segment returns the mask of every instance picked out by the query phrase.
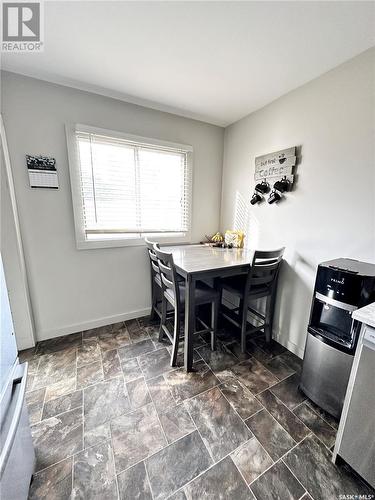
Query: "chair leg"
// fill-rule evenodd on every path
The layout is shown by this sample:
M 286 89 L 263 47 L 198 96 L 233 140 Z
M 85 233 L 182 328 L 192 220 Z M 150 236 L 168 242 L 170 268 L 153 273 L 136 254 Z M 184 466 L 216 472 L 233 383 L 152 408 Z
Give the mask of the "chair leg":
M 216 350 L 216 343 L 217 335 L 218 323 L 220 304 L 220 300 L 217 300 L 211 303 L 211 329 L 212 327 L 211 336 L 211 350 L 214 351 Z
M 150 319 L 151 321 L 156 319 L 157 313 L 156 314 L 157 300 L 157 290 L 155 286 L 153 284 L 152 291 L 152 305 Z
M 248 307 L 247 309 L 248 302 L 246 297 L 241 300 L 242 306 L 240 310 L 241 320 L 241 352 L 244 353 L 246 352 L 246 343 L 247 321 L 247 317 Z
M 274 313 L 275 303 L 275 295 L 273 292 L 271 295 L 267 297 L 265 313 L 265 327 L 264 327 L 266 342 L 270 343 L 272 339 L 272 330 Z
M 176 366 L 179 345 L 180 335 L 180 318 L 178 313 L 177 312 L 177 308 L 175 308 L 174 329 L 174 334 L 172 352 L 171 361 L 171 365 L 172 367 Z
M 162 310 L 161 314 L 161 318 L 159 332 L 159 341 L 160 343 L 163 339 L 164 334 L 163 327 L 164 326 L 166 326 L 167 310 L 167 301 L 163 296 L 162 301 L 161 310 Z

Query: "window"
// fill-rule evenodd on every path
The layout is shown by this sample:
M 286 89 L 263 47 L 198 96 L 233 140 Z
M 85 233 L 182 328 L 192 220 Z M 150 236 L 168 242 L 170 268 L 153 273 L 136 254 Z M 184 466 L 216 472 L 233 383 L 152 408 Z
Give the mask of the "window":
M 77 239 L 77 243 L 80 248 L 133 244 L 140 244 L 145 235 L 163 238 L 167 241 L 188 241 L 190 235 L 191 181 L 191 165 L 192 147 L 127 135 L 76 124 L 72 130 L 67 129 L 70 154 L 70 166 Z

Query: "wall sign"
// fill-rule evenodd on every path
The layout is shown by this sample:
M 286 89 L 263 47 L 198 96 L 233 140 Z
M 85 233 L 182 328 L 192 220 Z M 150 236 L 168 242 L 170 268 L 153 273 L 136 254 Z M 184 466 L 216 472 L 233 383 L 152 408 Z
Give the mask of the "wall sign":
M 29 176 L 30 187 L 35 188 L 47 188 L 58 189 L 58 180 L 57 171 L 55 165 L 56 160 L 52 158 L 40 156 L 36 156 L 26 155 L 27 166 L 28 170 Z
M 286 149 L 260 156 L 255 158 L 255 168 L 254 179 L 256 183 L 255 190 L 251 202 L 253 205 L 260 202 L 264 199 L 264 195 L 270 191 L 272 186 L 273 188 L 268 198 L 268 203 L 272 204 L 281 200 L 286 192 L 290 190 L 294 181 L 293 169 L 296 164 L 296 147 L 292 147 Z

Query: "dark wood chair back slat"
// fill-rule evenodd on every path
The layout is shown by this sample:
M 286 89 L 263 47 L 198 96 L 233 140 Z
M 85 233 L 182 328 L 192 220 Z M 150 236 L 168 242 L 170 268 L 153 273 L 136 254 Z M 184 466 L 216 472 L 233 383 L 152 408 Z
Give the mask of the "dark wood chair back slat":
M 156 274 L 160 274 L 159 268 L 157 262 L 158 261 L 154 262 L 152 259 L 151 261 L 151 265 L 153 270 Z
M 172 290 L 174 290 L 174 286 L 173 281 L 172 281 L 167 278 L 166 278 L 165 274 L 162 273 L 161 276 L 162 282 L 166 288 L 168 288 Z
M 162 287 L 158 262 L 154 249 L 154 245 L 158 246 L 158 244 L 150 241 L 145 237 L 145 242 L 150 263 L 151 287 L 151 297 L 152 301 L 151 314 L 151 318 L 154 319 L 157 314 L 161 319 L 162 312 L 159 308 L 161 292 Z
M 163 251 L 155 245 L 154 247 L 154 251 L 157 257 L 161 278 L 164 293 L 169 288 L 173 293 L 174 297 L 178 311 L 180 310 L 180 298 L 178 281 L 177 274 L 174 263 L 172 254 Z
M 281 249 L 270 251 L 255 251 L 254 254 L 251 267 L 248 275 L 246 288 L 248 293 L 251 293 L 252 288 L 261 286 L 261 284 L 270 288 L 275 284 L 285 248 L 279 248 Z

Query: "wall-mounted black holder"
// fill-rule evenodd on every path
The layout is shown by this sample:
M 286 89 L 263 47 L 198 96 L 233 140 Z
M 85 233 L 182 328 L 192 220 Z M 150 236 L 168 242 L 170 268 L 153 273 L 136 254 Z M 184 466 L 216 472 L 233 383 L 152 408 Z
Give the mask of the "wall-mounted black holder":
M 289 191 L 291 184 L 289 180 L 288 180 L 285 175 L 281 180 L 275 182 L 273 187 L 278 191 L 279 191 L 282 193 Z
M 289 180 L 285 177 L 282 178 L 282 179 L 275 182 L 273 186 L 273 189 L 270 194 L 267 201 L 270 204 L 276 203 L 280 201 L 283 197 L 283 193 L 287 192 L 291 188 L 291 184 Z
M 250 204 L 254 205 L 261 202 L 264 198 L 264 194 L 266 194 L 270 191 L 270 187 L 269 183 L 265 180 L 264 180 L 260 183 L 259 183 L 255 186 L 255 190 L 251 199 Z

